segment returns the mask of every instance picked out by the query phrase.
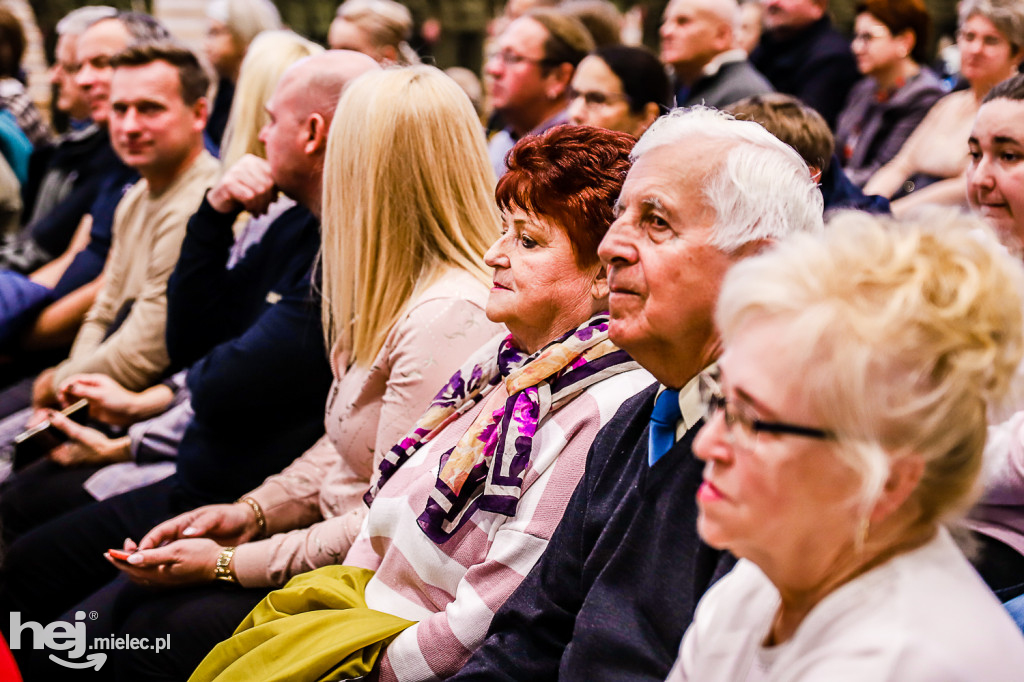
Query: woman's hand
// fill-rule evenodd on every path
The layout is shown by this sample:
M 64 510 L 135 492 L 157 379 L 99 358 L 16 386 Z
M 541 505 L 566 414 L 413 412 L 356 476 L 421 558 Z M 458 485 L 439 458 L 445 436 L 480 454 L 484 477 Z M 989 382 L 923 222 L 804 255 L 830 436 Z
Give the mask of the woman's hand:
M 113 379 L 108 376 L 100 374 L 83 374 L 71 377 L 58 387 L 58 395 L 62 404 L 66 405 L 83 398 L 89 401 L 90 418 L 115 426 L 127 426 L 163 411 L 173 400 L 174 395 L 171 389 L 163 385 L 152 386 L 139 394 L 124 388 Z
M 184 539 L 206 538 L 224 546 L 235 546 L 245 543 L 257 535 L 259 531 L 254 512 L 248 504 L 242 503 L 209 505 L 185 513 L 158 525 L 146 534 L 138 544 L 139 550 L 148 550 Z
M 131 459 L 130 438 L 126 436 L 112 440 L 95 429 L 78 424 L 60 413 L 50 410 L 47 416 L 52 426 L 66 434 L 70 440 L 54 448 L 49 455 L 52 460 L 64 466 L 104 463 L 127 461 Z
M 130 539 L 125 541 L 124 550 L 131 553 L 127 560 L 114 559 L 108 552 L 104 555 L 113 565 L 126 574 L 135 582 L 146 585 L 171 586 L 181 586 L 205 583 L 214 580 L 216 562 L 223 546 L 210 539 L 197 538 L 178 540 L 164 546 L 140 551 Z

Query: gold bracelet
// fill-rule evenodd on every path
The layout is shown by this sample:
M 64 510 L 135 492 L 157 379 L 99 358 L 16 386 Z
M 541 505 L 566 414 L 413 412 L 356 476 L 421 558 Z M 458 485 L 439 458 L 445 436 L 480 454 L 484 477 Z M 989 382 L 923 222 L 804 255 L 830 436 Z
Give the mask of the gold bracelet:
M 221 550 L 218 556 L 215 566 L 215 570 L 214 579 L 237 584 L 238 581 L 231 564 L 235 551 L 236 547 L 226 547 Z
M 265 537 L 267 533 L 266 523 L 266 519 L 262 509 L 256 500 L 251 497 L 243 497 L 238 501 L 248 504 L 252 509 L 254 513 L 258 529 L 257 537 Z

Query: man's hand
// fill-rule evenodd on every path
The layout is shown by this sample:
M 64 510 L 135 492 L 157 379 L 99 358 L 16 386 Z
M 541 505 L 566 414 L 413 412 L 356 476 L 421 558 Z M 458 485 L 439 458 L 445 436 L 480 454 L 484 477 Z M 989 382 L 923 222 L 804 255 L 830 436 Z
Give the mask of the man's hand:
M 80 374 L 69 378 L 58 388 L 58 396 L 63 405 L 68 405 L 82 398 L 89 400 L 89 417 L 113 426 L 127 426 L 159 413 L 166 409 L 174 400 L 174 392 L 165 385 L 158 385 L 137 393 L 124 388 L 111 377 L 100 374 Z
M 32 393 L 32 407 L 38 408 L 55 407 L 58 403 L 57 396 L 54 384 L 55 368 L 48 368 L 39 374 L 33 384 Z
M 95 429 L 78 424 L 58 412 L 50 411 L 48 417 L 52 426 L 66 434 L 70 440 L 54 448 L 49 455 L 52 460 L 64 466 L 101 463 L 110 463 L 130 460 L 130 438 L 126 436 L 112 440 Z
M 277 192 L 269 163 L 265 160 L 254 155 L 248 154 L 237 161 L 221 178 L 217 185 L 207 193 L 207 200 L 213 209 L 221 213 L 230 213 L 241 208 L 256 216 L 266 213 L 269 206 L 276 198 Z

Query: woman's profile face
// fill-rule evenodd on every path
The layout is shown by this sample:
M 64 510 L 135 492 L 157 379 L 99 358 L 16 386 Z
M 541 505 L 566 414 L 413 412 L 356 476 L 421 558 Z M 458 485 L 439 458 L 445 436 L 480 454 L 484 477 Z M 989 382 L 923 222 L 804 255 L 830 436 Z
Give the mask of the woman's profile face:
M 758 431 L 751 425 L 756 421 L 823 429 L 829 428 L 815 416 L 800 380 L 810 372 L 827 371 L 827 367 L 801 367 L 790 361 L 786 340 L 793 331 L 785 324 L 757 317 L 743 324 L 728 344 L 720 360 L 722 394 L 728 404 L 724 411 L 732 418 L 729 426 L 721 409 L 700 431 L 693 445 L 696 456 L 705 462 L 704 482 L 696 494 L 699 510 L 698 529 L 703 539 L 714 547 L 725 548 L 767 569 L 806 561 L 815 566 L 853 545 L 857 527 L 859 476 L 836 455 L 834 442 L 799 435 Z
M 961 55 L 961 73 L 972 86 L 980 84 L 990 87 L 1012 75 L 1019 61 L 1019 55 L 1014 53 L 1012 46 L 1004 34 L 999 31 L 989 19 L 976 13 L 965 21 L 958 31 L 957 42 Z
M 230 77 L 236 73 L 241 63 L 245 50 L 237 44 L 227 25 L 219 21 L 211 19 L 208 25 L 207 33 L 204 42 L 204 51 L 210 63 L 220 77 Z
M 857 61 L 859 71 L 864 75 L 870 76 L 895 66 L 907 53 L 906 49 L 898 39 L 894 37 L 886 25 L 867 12 L 857 15 L 851 48 Z
M 571 85 L 569 113 L 570 120 L 577 125 L 588 125 L 638 136 L 648 124 L 643 120 L 643 116 L 633 114 L 620 80 L 601 58 L 592 55 L 585 58 L 576 69 Z
M 600 267 L 599 263 L 584 270 L 577 265 L 568 233 L 548 218 L 516 208 L 502 214 L 502 234 L 485 255 L 485 263 L 495 269 L 486 311 L 489 319 L 506 325 L 521 349 L 532 352 L 586 321 L 594 312 L 592 285 Z

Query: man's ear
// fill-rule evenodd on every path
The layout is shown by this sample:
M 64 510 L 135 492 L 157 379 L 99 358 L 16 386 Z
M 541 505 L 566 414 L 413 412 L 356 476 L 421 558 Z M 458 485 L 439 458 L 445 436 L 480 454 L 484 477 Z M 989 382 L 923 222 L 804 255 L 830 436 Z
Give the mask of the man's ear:
M 303 150 L 306 155 L 313 155 L 321 151 L 325 150 L 327 141 L 328 131 L 328 124 L 324 117 L 319 113 L 311 113 L 306 122 L 307 132 L 307 136 Z
M 547 78 L 547 85 L 545 91 L 547 97 L 551 100 L 555 100 L 563 96 L 567 91 L 574 72 L 574 67 L 568 63 L 563 63 L 551 68 Z
M 208 101 L 206 97 L 199 97 L 192 106 L 192 112 L 198 124 L 198 129 L 200 132 L 205 129 L 208 121 L 209 109 Z

